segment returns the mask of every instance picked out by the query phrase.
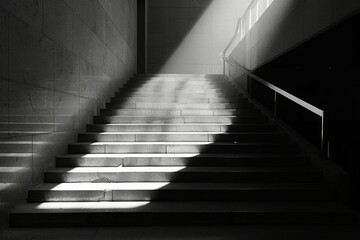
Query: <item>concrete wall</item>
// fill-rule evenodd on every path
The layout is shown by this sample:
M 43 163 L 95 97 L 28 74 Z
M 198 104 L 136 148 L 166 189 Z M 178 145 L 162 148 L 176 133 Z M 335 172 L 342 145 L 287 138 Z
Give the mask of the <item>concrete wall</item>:
M 147 65 L 149 73 L 222 73 L 222 63 L 220 59 L 220 54 L 225 48 L 235 33 L 237 21 L 252 0 L 152 0 L 148 0 L 148 49 L 147 47 L 148 58 Z
M 131 0 L 0 0 L 0 228 L 7 224 L 8 210 L 26 199 L 28 188 L 42 181 L 44 170 L 54 165 L 55 156 L 67 153 L 67 143 L 76 141 L 77 133 L 84 129 L 86 125 L 97 112 L 126 79 L 136 71 L 136 1 Z
M 249 69 L 254 69 L 273 59 L 317 34 L 337 22 L 338 22 L 357 11 L 360 7 L 360 0 L 273 0 L 273 2 L 238 45 L 230 56 L 231 58 Z M 268 0 L 257 0 L 261 3 Z M 333 46 L 337 48 L 342 46 Z

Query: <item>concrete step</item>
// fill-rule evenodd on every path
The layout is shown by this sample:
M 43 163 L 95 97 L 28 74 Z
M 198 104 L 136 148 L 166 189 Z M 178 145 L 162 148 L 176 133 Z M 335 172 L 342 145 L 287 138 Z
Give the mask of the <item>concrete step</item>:
M 231 109 L 186 109 L 172 110 L 150 109 L 100 109 L 100 116 L 110 116 L 143 117 L 164 117 L 187 116 L 232 116 L 236 115 L 241 116 L 253 116 L 255 115 L 260 116 L 260 112 L 250 107 L 251 108 Z
M 123 123 L 121 124 L 97 124 L 87 125 L 87 131 L 90 132 L 162 132 L 225 132 L 272 132 L 277 131 L 277 127 L 273 125 L 269 124 L 205 124 L 167 124 L 145 123 Z
M 250 124 L 248 123 L 257 124 L 265 124 L 269 120 L 265 117 L 255 116 L 222 116 L 190 116 L 168 117 L 131 117 L 109 116 L 96 116 L 92 119 L 94 124 L 129 123 L 188 123 L 229 123 L 227 124 L 235 123 Z
M 224 80 L 224 76 L 220 74 L 136 74 L 135 73 L 134 78 L 138 79 L 141 78 L 149 78 L 154 79 L 154 78 L 173 79 L 211 79 Z
M 273 133 L 237 133 L 215 132 L 145 132 L 106 132 L 102 133 L 83 133 L 79 134 L 78 139 L 79 142 L 118 142 L 116 141 L 124 142 L 155 142 L 157 141 L 164 142 L 196 141 L 203 142 L 207 141 L 220 142 L 284 142 L 288 140 L 287 135 L 284 133 L 277 132 Z
M 227 89 L 220 89 L 215 87 L 211 88 L 210 87 L 200 88 L 195 88 L 189 87 L 181 89 L 179 89 L 175 86 L 171 87 L 160 87 L 162 86 L 156 87 L 151 86 L 145 87 L 138 87 L 130 86 L 125 88 L 124 88 L 128 93 L 141 92 L 155 92 L 159 94 L 160 95 L 162 95 L 162 93 L 171 93 L 176 96 L 177 94 L 186 93 L 192 94 L 194 97 L 198 93 L 226 93 Z
M 156 98 L 160 97 L 165 98 L 174 98 L 172 97 L 181 98 L 211 98 L 209 99 L 225 98 L 230 99 L 239 97 L 239 95 L 237 94 L 231 93 L 227 93 L 227 94 L 219 92 L 215 92 L 209 93 L 210 92 L 203 93 L 197 92 L 196 94 L 187 92 L 179 92 L 175 94 L 174 93 L 173 91 L 168 92 L 164 92 L 158 93 L 160 92 L 141 91 L 139 90 L 135 92 L 128 92 L 127 89 L 120 89 L 120 91 L 115 93 L 115 97 L 139 97 Z
M 175 96 L 171 97 L 162 97 L 160 96 L 151 98 L 149 97 L 136 97 L 131 96 L 127 97 L 113 97 L 109 100 L 113 103 L 117 102 L 124 103 L 133 103 L 150 102 L 155 103 L 153 102 L 166 103 L 229 103 L 248 102 L 241 98 L 209 98 L 202 97 L 204 98 L 202 98 L 194 96 L 190 98 L 190 97 L 183 96 L 179 97 Z
M 74 153 L 78 154 L 83 153 L 83 154 L 96 153 L 228 153 L 292 153 L 296 153 L 298 150 L 295 145 L 288 143 L 244 143 L 198 142 L 88 142 L 82 142 L 78 143 L 70 144 L 67 151 L 72 154 Z
M 225 93 L 235 91 L 230 86 L 223 83 L 212 84 L 210 83 L 192 82 L 192 83 L 183 81 L 185 82 L 136 82 L 124 84 L 118 91 L 122 91 L 122 89 L 129 90 L 132 92 L 137 91 L 145 91 L 166 92 L 173 91 L 175 96 L 177 93 L 188 92 L 193 93 L 200 92 L 204 93 L 205 92 L 220 92 Z M 164 91 L 158 91 L 162 89 Z
M 319 182 L 322 178 L 322 173 L 309 167 L 196 167 L 174 166 L 155 166 L 123 167 L 86 167 L 64 168 L 55 168 L 47 170 L 44 174 L 45 183 L 65 183 L 88 182 L 96 183 L 101 182 L 135 182 L 170 182 L 248 182 Z
M 150 103 L 152 102 L 144 103 L 118 103 L 114 102 L 116 103 L 107 103 L 106 106 L 107 109 L 172 109 L 170 110 L 179 109 L 234 109 L 244 107 L 250 107 L 245 103 L 238 103 L 234 104 L 226 103 L 175 103 Z
M 257 184 L 223 183 L 180 183 L 158 182 L 139 182 L 135 183 L 72 183 L 50 184 L 41 184 L 29 190 L 28 200 L 31 202 L 73 202 L 124 201 L 267 201 L 278 201 L 282 200 L 293 201 L 330 201 L 336 198 L 332 192 L 326 187 L 320 184 L 291 184 L 287 183 L 283 184 L 255 183 Z
M 285 201 L 261 202 L 203 202 L 199 201 L 191 202 L 165 202 L 133 201 L 127 202 L 123 201 L 113 202 L 58 202 L 32 203 L 21 205 L 13 211 L 10 217 L 11 227 L 43 227 L 110 226 L 130 226 L 153 225 L 213 225 L 236 224 L 353 224 L 357 219 L 355 213 L 348 208 L 338 203 L 330 202 L 313 202 L 309 201 L 305 202 L 283 202 Z
M 163 78 L 132 78 L 132 79 L 123 85 L 127 86 L 133 84 L 133 85 L 146 84 L 160 84 L 158 85 L 167 84 L 176 84 L 180 86 L 195 84 L 203 84 L 213 86 L 230 86 L 228 82 L 223 80 L 213 79 L 198 78 L 194 79 L 184 78 L 183 79 L 179 78 L 173 78 L 169 79 Z
M 221 88 L 222 87 L 226 87 L 230 86 L 226 81 L 212 80 L 199 79 L 195 80 L 183 79 L 174 80 L 160 79 L 133 79 L 133 81 L 129 81 L 122 86 L 140 86 L 138 87 L 147 86 L 162 87 L 171 86 L 175 86 L 180 89 L 191 86 L 200 87 L 204 86 L 217 87 Z
M 307 166 L 310 164 L 308 159 L 304 156 L 296 154 L 245 154 L 163 154 L 85 154 L 69 154 L 57 158 L 56 163 L 57 167 L 115 167 L 124 166 L 128 167 L 133 166 L 244 166 L 280 166 Z
M 194 79 L 192 80 L 199 79 L 207 79 L 212 80 L 210 79 L 219 80 L 224 80 L 224 76 L 220 74 L 137 74 L 132 77 L 132 78 L 137 79 L 147 78 L 148 79 L 165 79 L 169 80 L 173 79 L 177 80 L 178 79 Z

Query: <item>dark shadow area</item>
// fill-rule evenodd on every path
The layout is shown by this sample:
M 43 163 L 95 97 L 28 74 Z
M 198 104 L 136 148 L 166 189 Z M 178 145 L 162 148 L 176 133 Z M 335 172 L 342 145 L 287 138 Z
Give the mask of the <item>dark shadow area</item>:
M 316 186 L 322 183 L 321 173 L 317 171 L 301 172 L 310 168 L 309 162 L 298 150 L 297 146 L 290 142 L 286 133 L 282 132 L 273 124 L 253 105 L 222 79 L 199 86 L 186 79 L 157 79 L 136 77 L 127 83 L 101 112 L 100 116 L 94 117 L 94 125 L 88 125 L 88 131 L 98 135 L 91 139 L 78 137 L 80 141 L 91 145 L 100 141 L 105 147 L 103 151 L 92 148 L 75 148 L 69 145 L 69 153 L 81 158 L 86 154 L 108 153 L 110 155 L 91 160 L 97 164 L 91 167 L 120 167 L 111 174 L 104 169 L 96 169 L 96 174 L 68 176 L 75 167 L 82 167 L 86 165 L 63 164 L 57 167 L 67 167 L 64 174 L 45 174 L 45 182 L 52 184 L 56 197 L 49 192 L 44 196 L 33 192 L 29 194 L 29 199 L 40 209 L 45 206 L 41 202 L 51 201 L 59 203 L 58 208 L 63 209 L 69 208 L 76 210 L 66 214 L 65 220 L 61 219 L 61 212 L 58 216 L 46 213 L 36 220 L 33 226 L 52 225 L 59 226 L 107 226 L 148 225 L 199 224 L 270 223 L 285 223 L 281 215 L 274 220 L 271 213 L 263 218 L 255 213 L 268 205 L 282 208 L 282 204 L 291 204 L 295 201 L 302 202 L 329 200 L 323 191 L 303 192 L 301 188 L 294 191 L 293 187 L 303 183 Z M 71 193 L 56 193 L 56 188 L 63 182 L 73 183 L 80 182 L 89 183 L 86 189 L 82 187 L 77 194 L 73 188 Z M 115 132 L 122 138 L 126 132 L 137 135 L 133 141 L 119 138 L 114 140 L 102 139 L 101 134 Z M 128 156 L 110 156 L 117 153 L 134 154 L 141 153 L 143 160 L 138 156 L 132 159 Z M 89 210 L 77 212 L 81 208 L 86 208 L 87 201 L 96 204 L 93 212 Z M 132 146 L 120 146 L 113 147 L 105 142 L 126 142 Z M 142 132 L 149 133 L 158 132 L 158 136 L 145 140 Z M 191 139 L 171 135 L 180 132 L 184 135 L 196 132 Z M 32 216 L 26 214 L 16 220 L 26 224 Z M 104 184 L 104 189 L 100 188 L 91 193 L 91 184 Z M 131 125 L 136 123 L 142 125 L 148 124 L 147 128 L 133 130 Z M 158 141 L 167 147 L 165 151 L 154 147 Z M 115 124 L 124 124 L 123 130 L 109 128 Z M 210 104 L 210 108 L 194 106 L 205 100 L 205 105 Z M 120 165 L 110 165 L 114 158 L 120 158 Z M 172 153 L 190 154 L 188 156 L 168 156 Z M 291 221 L 297 223 L 303 221 L 296 219 L 291 211 Z M 243 211 L 246 216 L 238 217 L 236 210 Z M 143 110 L 150 110 L 144 117 L 138 114 Z M 320 217 L 322 220 L 331 222 L 337 219 Z M 106 209 L 104 214 L 96 214 L 97 209 Z M 288 185 L 289 189 L 281 190 L 281 184 Z M 301 171 L 287 172 L 287 167 Z M 207 135 L 204 140 L 197 137 L 202 134 Z M 157 169 L 157 167 L 174 167 L 171 169 Z M 199 99 L 194 103 L 188 101 L 192 98 Z M 188 120 L 196 117 L 203 117 L 198 120 Z M 141 169 L 141 167 L 155 167 L 152 169 Z M 152 156 L 152 154 L 162 154 L 166 156 Z M 136 145 L 148 142 L 147 146 Z M 178 105 L 188 102 L 186 107 Z M 126 201 L 134 201 L 130 204 L 126 205 Z M 223 119 L 219 120 L 210 119 L 216 117 Z M 179 142 L 186 143 L 183 147 Z M 89 195 L 82 192 L 90 191 Z M 172 80 L 174 84 L 167 85 Z M 278 183 L 281 191 L 277 190 Z M 229 209 L 236 209 L 232 213 Z M 59 163 L 64 159 L 58 159 Z
M 284 122 L 290 126 L 311 143 L 321 151 L 322 146 L 321 131 L 321 117 L 311 112 L 299 105 L 286 98 L 279 94 L 275 96 L 275 92 L 269 88 L 261 84 L 254 80 L 249 77 L 249 81 L 251 81 L 251 90 L 248 90 L 252 97 L 273 113 L 276 117 L 278 119 Z
M 325 110 L 325 133 L 331 159 L 352 174 L 353 182 L 354 205 L 359 210 L 360 192 L 360 164 L 357 151 L 359 143 L 360 125 L 360 101 L 358 96 L 360 91 L 360 36 L 356 31 L 360 26 L 360 13 L 314 38 L 256 70 L 256 74 L 277 86 L 320 108 Z M 280 112 L 285 113 L 290 124 L 304 133 L 309 140 L 314 143 L 319 141 L 309 133 L 318 125 L 313 121 L 313 116 L 307 115 L 303 112 L 295 110 L 294 106 L 284 103 L 281 107 Z
M 146 21 L 145 23 L 146 15 L 146 7 L 145 0 L 137 0 L 137 73 L 145 73 L 146 65 L 146 42 L 145 44 L 146 38 Z

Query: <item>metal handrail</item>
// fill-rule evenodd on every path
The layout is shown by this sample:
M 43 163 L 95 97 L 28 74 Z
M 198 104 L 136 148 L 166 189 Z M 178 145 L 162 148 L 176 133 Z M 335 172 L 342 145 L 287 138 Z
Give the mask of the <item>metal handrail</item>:
M 324 110 L 318 108 L 295 96 L 276 86 L 272 84 L 261 78 L 253 73 L 248 69 L 235 62 L 224 56 L 223 55 L 222 59 L 224 63 L 224 75 L 225 73 L 225 63 L 227 63 L 243 71 L 253 79 L 265 86 L 271 89 L 275 92 L 274 101 L 274 113 L 275 117 L 277 115 L 276 110 L 276 102 L 277 94 L 279 94 L 284 97 L 299 105 L 317 115 L 321 117 L 321 149 L 324 153 Z

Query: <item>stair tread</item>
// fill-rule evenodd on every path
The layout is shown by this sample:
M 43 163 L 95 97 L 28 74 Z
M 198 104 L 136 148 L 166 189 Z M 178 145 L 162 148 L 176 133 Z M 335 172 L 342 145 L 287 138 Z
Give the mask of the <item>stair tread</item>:
M 195 123 L 197 124 L 191 123 L 180 123 L 182 124 L 176 123 L 160 123 L 162 124 L 156 123 L 102 123 L 98 124 L 89 124 L 92 125 L 109 125 L 132 126 L 139 126 L 145 125 L 154 126 L 152 125 L 159 126 L 197 126 L 201 125 L 208 126 L 206 125 L 214 126 L 212 125 L 229 126 L 237 126 L 250 125 L 254 126 L 261 125 L 269 125 L 271 124 L 261 123 L 249 123 L 241 124 L 237 123 L 233 124 L 229 123 Z
M 281 143 L 259 142 L 243 143 L 223 142 L 215 142 L 209 141 L 211 142 L 78 142 L 70 144 L 72 145 L 88 145 L 92 146 L 99 145 L 200 145 L 198 146 L 207 145 L 221 145 L 225 146 L 228 145 L 232 146 L 236 146 L 261 145 L 292 145 L 289 143 Z
M 172 111 L 161 109 L 123 109 L 119 108 L 118 111 L 133 111 L 150 112 L 164 112 L 168 113 L 175 112 L 179 112 L 182 110 L 172 110 Z M 238 108 L 227 108 L 226 111 L 235 111 L 239 110 Z M 189 110 L 194 111 L 204 111 L 204 109 L 183 109 L 187 111 Z M 108 110 L 110 111 L 114 111 L 114 109 L 112 109 L 110 110 L 105 108 L 100 110 L 104 111 Z M 220 109 L 215 109 L 215 111 L 219 111 L 219 110 Z M 250 110 L 253 110 L 251 107 Z M 224 111 L 225 110 L 220 110 L 220 111 Z M 251 104 L 250 106 L 252 106 Z M 206 110 L 208 110 L 207 108 Z M 241 110 L 243 109 L 239 109 Z
M 311 167 L 254 167 L 192 167 L 170 166 L 141 166 L 139 167 L 78 167 L 68 168 L 62 167 L 52 168 L 46 171 L 48 173 L 112 173 L 129 173 L 160 172 L 169 172 L 173 173 L 192 172 L 199 172 L 197 173 L 206 172 L 221 172 L 228 173 L 233 172 L 237 173 L 248 172 L 316 172 L 318 171 Z
M 136 154 L 130 153 L 115 154 L 107 153 L 109 154 L 103 153 L 105 154 L 67 154 L 60 157 L 63 158 L 72 158 L 76 157 L 89 158 L 101 158 L 105 157 L 118 158 L 125 158 L 152 157 L 170 157 L 177 158 L 175 157 L 183 158 L 181 157 L 196 158 L 202 157 L 207 158 L 230 158 L 253 157 L 262 157 L 266 158 L 266 157 L 270 158 L 275 157 L 287 157 L 300 156 L 297 154 L 285 154 L 281 153 L 277 154 L 206 154 L 200 153 L 202 154 L 184 153 L 147 153 L 143 154 L 139 153 Z
M 201 116 L 196 115 L 192 116 L 188 115 L 184 116 L 185 115 L 177 116 L 155 116 L 157 115 L 151 116 L 125 116 L 114 114 L 116 115 L 97 116 L 99 118 L 115 117 L 122 118 L 136 118 L 136 117 L 144 119 L 154 119 L 152 118 L 161 119 L 171 119 L 194 118 L 205 118 L 210 117 L 215 119 L 228 118 L 265 118 L 264 116 L 258 115 L 243 115 L 239 116 L 231 115 L 227 115 L 223 116 L 219 115 L 199 115 Z
M 250 134 L 255 135 L 279 135 L 284 134 L 286 133 L 274 132 L 263 132 L 265 133 L 257 132 L 229 132 L 225 131 L 217 132 L 185 132 L 187 131 L 181 132 L 160 132 L 156 131 L 152 132 L 147 132 L 141 131 L 143 132 L 84 132 L 79 134 L 90 135 L 113 135 L 122 134 L 129 135 L 134 134 L 141 135 L 139 134 L 150 135 L 156 134 L 161 135 L 169 135 L 167 134 L 182 135 L 186 134 L 193 135 L 211 134 L 220 135 L 246 135 Z
M 239 124 L 221 123 L 195 123 L 197 124 L 191 123 L 180 123 L 182 124 L 176 123 L 161 123 L 163 124 L 155 123 L 109 123 L 107 124 L 89 124 L 92 125 L 103 125 L 118 126 L 116 125 L 123 126 L 167 126 L 200 126 L 198 125 L 211 126 L 239 126 L 250 125 L 254 126 L 263 125 L 269 125 L 271 124 L 261 123 L 260 124 L 254 123 Z
M 114 182 L 94 183 L 84 182 L 82 183 L 46 183 L 40 184 L 29 190 L 32 191 L 99 191 L 122 190 L 152 190 L 156 191 L 161 190 L 223 190 L 301 190 L 299 189 L 310 190 L 328 190 L 328 187 L 320 183 L 308 183 L 310 184 L 300 183 L 231 183 L 227 182 L 223 183 L 192 182 L 188 183 L 184 182 L 134 182 L 120 182 L 112 183 Z
M 139 201 L 122 201 L 120 202 L 55 202 L 33 203 L 29 203 L 21 205 L 14 210 L 13 213 L 70 213 L 75 212 L 84 213 L 91 212 L 96 213 L 107 212 L 111 213 L 120 212 L 243 212 L 247 213 L 252 212 L 290 212 L 317 212 L 321 213 L 342 212 L 353 214 L 353 213 L 350 209 L 339 203 L 329 202 L 246 202 L 198 202 L 161 202 Z

